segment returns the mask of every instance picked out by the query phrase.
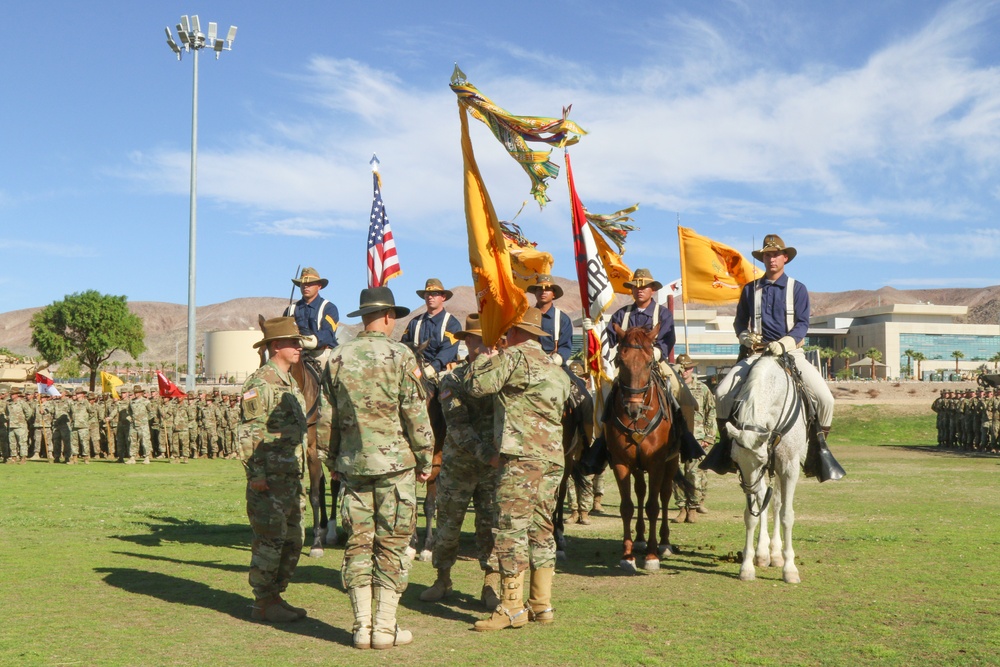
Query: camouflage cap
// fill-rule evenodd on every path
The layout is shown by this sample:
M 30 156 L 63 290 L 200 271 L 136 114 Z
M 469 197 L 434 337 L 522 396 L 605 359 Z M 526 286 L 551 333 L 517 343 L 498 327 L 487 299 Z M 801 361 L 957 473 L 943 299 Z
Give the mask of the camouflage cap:
M 786 246 L 781 237 L 775 234 L 769 234 L 764 237 L 761 249 L 752 252 L 753 257 L 760 261 L 763 261 L 763 254 L 767 252 L 782 252 L 786 254 L 787 258 L 787 262 L 791 262 L 797 254 L 797 250 L 794 247 Z

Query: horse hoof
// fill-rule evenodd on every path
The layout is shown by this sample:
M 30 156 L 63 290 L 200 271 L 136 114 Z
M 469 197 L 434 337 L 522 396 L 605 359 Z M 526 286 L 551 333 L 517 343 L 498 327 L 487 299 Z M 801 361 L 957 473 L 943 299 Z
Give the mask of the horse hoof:
M 309 557 L 312 558 L 320 558 L 324 556 L 324 549 L 316 547 L 310 548 Z
M 783 582 L 790 584 L 797 584 L 801 583 L 801 579 L 797 571 L 792 572 L 783 572 Z
M 675 553 L 674 549 L 669 545 L 660 545 L 658 548 L 658 553 L 661 558 L 667 556 L 674 555 Z
M 658 558 L 647 558 L 644 563 L 644 569 L 647 571 L 658 571 L 660 568 L 660 562 Z
M 412 547 L 407 547 L 405 551 L 407 556 L 410 560 L 412 560 L 416 557 L 417 553 L 416 550 Z
M 433 555 L 430 550 L 424 550 L 420 552 L 418 560 L 425 562 L 431 562 Z
M 743 570 L 742 568 L 739 574 L 739 580 L 748 582 L 755 580 L 755 572 L 752 570 Z
M 784 566 L 784 560 L 782 556 L 778 555 L 772 555 L 770 559 L 770 566 L 773 567 L 779 567 L 779 568 Z
M 644 551 L 647 546 L 647 542 L 643 541 L 633 543 L 633 552 Z
M 338 542 L 338 536 L 337 531 L 334 527 L 333 529 L 327 529 L 324 539 L 325 544 L 331 546 L 335 546 Z
M 563 562 L 567 561 L 567 555 L 565 551 L 563 550 L 557 550 L 556 555 L 557 561 Z
M 757 567 L 765 567 L 765 568 L 770 566 L 770 556 L 755 556 L 754 561 L 754 565 Z
M 630 574 L 636 574 L 637 572 L 636 565 L 634 560 L 626 560 L 624 559 L 620 561 L 619 566 L 621 569 Z

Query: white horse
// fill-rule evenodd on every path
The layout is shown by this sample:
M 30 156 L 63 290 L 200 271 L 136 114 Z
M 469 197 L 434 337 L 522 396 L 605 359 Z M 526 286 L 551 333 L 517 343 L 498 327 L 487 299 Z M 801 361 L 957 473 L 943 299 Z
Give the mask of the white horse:
M 743 581 L 755 580 L 755 567 L 782 566 L 783 580 L 787 583 L 800 583 L 800 578 L 794 560 L 795 556 L 792 544 L 792 530 L 794 522 L 793 502 L 795 489 L 807 448 L 806 415 L 804 406 L 792 379 L 777 357 L 764 355 L 755 360 L 748 376 L 738 391 L 733 417 L 725 426 L 733 441 L 732 458 L 738 467 L 741 486 L 746 496 L 747 505 L 744 514 L 746 538 L 739 578 Z M 774 532 L 768 541 L 767 504 L 774 508 Z M 759 521 L 760 525 L 759 538 L 754 552 L 754 534 Z

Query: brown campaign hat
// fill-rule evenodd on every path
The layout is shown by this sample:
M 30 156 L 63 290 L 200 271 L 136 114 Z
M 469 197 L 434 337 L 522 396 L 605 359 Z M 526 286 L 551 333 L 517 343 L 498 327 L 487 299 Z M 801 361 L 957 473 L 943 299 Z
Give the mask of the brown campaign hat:
M 542 317 L 541 312 L 538 308 L 531 307 L 524 313 L 519 322 L 512 325 L 513 327 L 518 328 L 532 335 L 543 337 L 550 337 L 550 335 L 541 328 L 541 323 Z
M 563 289 L 559 285 L 555 283 L 551 275 L 545 274 L 537 274 L 535 278 L 535 283 L 527 287 L 527 291 L 530 293 L 537 293 L 542 291 L 543 289 L 548 288 L 552 290 L 554 294 L 554 299 L 558 299 L 562 297 L 564 293 Z
M 624 287 L 629 288 L 636 288 L 651 287 L 653 291 L 657 291 L 662 288 L 662 284 L 658 281 L 654 280 L 649 269 L 644 268 L 640 268 L 635 270 L 631 280 L 623 283 Z
M 421 298 L 425 298 L 426 292 L 439 292 L 444 294 L 446 301 L 452 298 L 454 292 L 444 289 L 443 285 L 439 279 L 435 278 L 431 278 L 426 281 L 424 290 L 416 290 L 416 294 Z
M 471 313 L 466 318 L 464 329 L 454 333 L 455 339 L 464 340 L 470 335 L 482 337 L 482 331 L 480 317 L 478 313 Z
M 684 368 L 692 368 L 697 365 L 689 355 L 685 354 L 680 354 L 676 359 L 676 364 L 681 366 Z
M 88 391 L 85 387 L 81 386 L 80 386 L 75 389 L 74 394 L 75 395 L 85 395 L 89 392 Z
M 320 288 L 325 288 L 329 282 L 327 279 L 321 278 L 318 272 L 313 267 L 306 267 L 302 269 L 299 279 L 292 278 L 292 282 L 296 285 L 301 286 L 305 284 L 320 283 Z
M 145 393 L 145 389 L 143 386 L 139 385 L 135 385 L 133 389 L 133 393 Z
M 405 307 L 395 305 L 394 296 L 390 288 L 383 286 L 379 287 L 366 288 L 361 291 L 359 309 L 347 315 L 347 317 L 357 317 L 383 310 L 390 309 L 394 310 L 396 319 L 409 314 L 409 309 Z
M 781 237 L 775 234 L 767 234 L 764 238 L 761 250 L 756 250 L 752 252 L 753 257 L 759 261 L 763 261 L 763 253 L 768 252 L 784 252 L 787 256 L 787 262 L 791 262 L 797 254 L 797 250 L 793 247 L 785 245 Z
M 293 317 L 277 317 L 264 321 L 261 326 L 264 338 L 253 345 L 256 350 L 271 341 L 281 339 L 294 339 L 301 340 L 301 336 L 299 330 Z

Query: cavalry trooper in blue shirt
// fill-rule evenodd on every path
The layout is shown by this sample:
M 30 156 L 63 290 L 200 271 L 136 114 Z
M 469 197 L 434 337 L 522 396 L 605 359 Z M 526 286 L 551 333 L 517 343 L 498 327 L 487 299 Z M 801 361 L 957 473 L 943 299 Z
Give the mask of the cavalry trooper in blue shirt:
M 539 339 L 543 350 L 559 365 L 565 369 L 572 350 L 572 339 L 573 331 L 572 322 L 569 316 L 554 305 L 554 301 L 562 297 L 564 293 L 562 288 L 554 282 L 552 276 L 543 274 L 538 274 L 535 280 L 535 284 L 528 286 L 527 291 L 534 294 L 536 299 L 536 306 L 542 314 L 541 327 L 548 335 Z
M 724 424 L 731 417 L 738 388 L 747 375 L 754 361 L 764 352 L 774 355 L 787 354 L 798 370 L 807 399 L 815 404 L 815 419 L 809 426 L 808 448 L 804 468 L 805 476 L 818 476 L 821 482 L 842 477 L 845 473 L 828 449 L 825 438 L 832 424 L 834 398 L 820 373 L 806 358 L 802 350 L 808 330 L 810 315 L 809 293 L 805 285 L 785 275 L 784 268 L 798 254 L 794 247 L 786 247 L 779 235 L 769 234 L 764 237 L 761 250 L 751 252 L 764 266 L 764 276 L 744 286 L 741 293 L 734 322 L 734 328 L 741 344 L 741 358 L 717 386 L 716 393 L 720 440 L 699 467 L 722 474 L 733 470 L 731 455 L 732 444 Z
M 331 352 L 338 344 L 336 333 L 339 323 L 339 313 L 335 305 L 319 296 L 319 291 L 327 286 L 329 281 L 321 277 L 313 267 L 307 267 L 301 270 L 300 278 L 291 281 L 301 289 L 302 298 L 286 308 L 283 316 L 294 317 L 302 338 L 301 344 L 304 358 L 315 360 L 318 368 L 322 368 Z
M 438 376 L 447 369 L 448 365 L 456 361 L 458 352 L 458 339 L 453 335 L 462 329 L 461 323 L 444 308 L 444 303 L 454 295 L 450 290 L 445 290 L 440 280 L 433 278 L 426 280 L 425 289 L 416 291 L 417 295 L 425 300 L 426 312 L 410 320 L 400 342 L 419 345 L 426 342 L 427 346 L 422 353 L 428 365 L 423 374 L 436 386 Z

